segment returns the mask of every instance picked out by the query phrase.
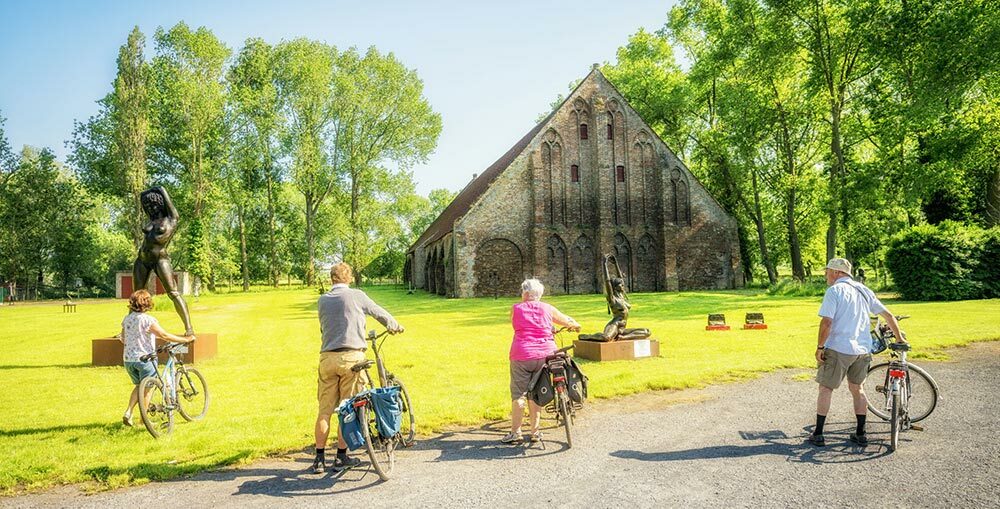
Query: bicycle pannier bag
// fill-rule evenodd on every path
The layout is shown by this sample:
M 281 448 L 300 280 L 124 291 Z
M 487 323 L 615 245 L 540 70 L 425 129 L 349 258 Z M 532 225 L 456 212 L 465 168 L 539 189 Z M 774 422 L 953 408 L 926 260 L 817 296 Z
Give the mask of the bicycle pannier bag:
M 579 367 L 573 359 L 568 359 L 566 366 L 567 390 L 571 400 L 577 403 L 582 403 L 587 397 L 588 393 L 587 384 L 588 380 Z
M 551 380 L 550 372 L 547 367 L 544 367 L 534 373 L 528 387 L 528 395 L 538 406 L 545 406 L 554 399 L 554 389 Z
M 399 387 L 393 386 L 383 388 L 377 388 L 371 391 L 371 400 L 373 405 L 376 418 L 376 425 L 378 433 L 383 437 L 391 437 L 399 433 L 401 427 L 402 413 L 402 406 Z
M 337 409 L 338 417 L 343 438 L 347 446 L 351 450 L 355 450 L 363 446 L 365 442 L 361 430 L 362 423 L 359 422 L 358 415 L 353 405 L 356 397 L 344 401 L 342 405 Z

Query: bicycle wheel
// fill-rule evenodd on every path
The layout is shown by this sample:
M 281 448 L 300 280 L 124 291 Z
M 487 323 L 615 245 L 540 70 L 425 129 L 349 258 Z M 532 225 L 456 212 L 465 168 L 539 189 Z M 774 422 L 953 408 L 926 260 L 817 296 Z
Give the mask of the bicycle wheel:
M 163 388 L 163 382 L 157 377 L 146 377 L 139 383 L 139 395 L 140 401 L 139 405 L 141 418 L 148 432 L 155 438 L 171 433 L 173 428 L 173 409 Z M 144 396 L 149 392 L 148 405 L 144 404 Z
M 415 436 L 415 419 L 412 410 L 411 402 L 404 384 L 400 380 L 393 378 L 390 385 L 398 386 L 400 388 L 401 408 L 402 412 L 401 419 L 402 426 L 400 432 L 403 444 L 406 448 L 413 444 Z
M 382 481 L 388 481 L 394 469 L 395 454 L 395 440 L 382 438 L 377 432 L 374 413 L 366 405 L 358 408 L 357 412 L 361 425 L 361 431 L 364 439 L 367 452 L 374 470 Z
M 927 417 L 936 407 L 939 397 L 937 388 L 929 374 L 917 365 L 907 364 L 908 406 L 910 410 L 910 422 L 917 422 Z M 891 396 L 889 392 L 888 362 L 883 362 L 870 367 L 864 388 L 868 401 L 868 408 L 870 412 L 884 420 L 889 420 L 890 416 Z
M 890 442 L 889 451 L 895 451 L 898 446 L 898 438 L 901 426 L 902 416 L 900 410 L 900 400 L 898 392 L 892 394 L 891 399 L 891 416 L 890 421 L 891 427 Z
M 565 392 L 561 392 L 557 395 L 558 405 L 558 411 L 561 416 L 562 423 L 566 434 L 567 447 L 572 448 L 572 436 L 571 429 L 572 423 L 571 410 L 569 406 L 571 404 L 568 399 L 568 397 Z
M 912 364 L 908 364 L 907 379 L 907 403 L 909 423 L 919 422 L 929 416 L 935 410 L 939 397 L 937 387 L 930 375 L 919 366 Z
M 178 411 L 182 417 L 188 421 L 198 420 L 203 418 L 207 412 L 210 397 L 204 377 L 199 371 L 193 368 L 180 367 L 176 373 Z

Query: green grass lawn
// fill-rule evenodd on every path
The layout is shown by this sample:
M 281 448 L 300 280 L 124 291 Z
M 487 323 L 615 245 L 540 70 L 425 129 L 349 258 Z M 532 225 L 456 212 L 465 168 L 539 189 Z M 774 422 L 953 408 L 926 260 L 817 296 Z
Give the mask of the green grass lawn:
M 0 308 L 0 482 L 0 493 L 7 494 L 65 483 L 82 483 L 97 489 L 145 482 L 303 448 L 311 444 L 316 402 L 315 374 L 319 344 L 315 291 L 290 290 L 260 293 L 206 296 L 189 301 L 196 330 L 219 333 L 219 357 L 199 364 L 212 392 L 212 403 L 205 421 L 178 424 L 170 437 L 154 441 L 143 428 L 125 429 L 119 419 L 132 384 L 121 367 L 90 367 L 90 339 L 116 333 L 125 310 L 124 301 L 80 302 L 77 314 L 63 314 L 59 305 L 25 305 Z M 604 398 L 652 389 L 678 389 L 741 378 L 779 368 L 812 366 L 820 298 L 768 296 L 761 291 L 635 294 L 631 326 L 649 327 L 661 344 L 661 358 L 603 363 L 583 363 L 593 397 Z M 404 380 L 411 393 L 420 432 L 429 433 L 451 425 L 474 424 L 505 417 L 509 411 L 507 352 L 510 344 L 509 299 L 450 300 L 421 293 L 409 295 L 397 288 L 369 288 L 370 295 L 396 316 L 408 332 L 388 339 L 385 350 L 388 366 Z M 922 303 L 885 301 L 895 313 L 913 315 L 904 324 L 917 355 L 973 341 L 1000 339 L 1000 300 Z M 599 331 L 608 318 L 601 295 L 545 298 L 583 324 L 586 331 Z M 762 311 L 771 329 L 765 331 L 738 331 L 744 312 Z M 153 313 L 170 331 L 182 330 L 169 302 L 160 298 Z M 734 329 L 728 332 L 705 332 L 704 325 L 708 312 L 725 312 Z

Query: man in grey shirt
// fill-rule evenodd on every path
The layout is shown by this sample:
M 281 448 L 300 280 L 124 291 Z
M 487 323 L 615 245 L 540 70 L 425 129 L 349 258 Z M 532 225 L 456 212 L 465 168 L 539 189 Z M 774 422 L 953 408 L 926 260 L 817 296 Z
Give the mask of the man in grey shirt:
M 322 342 L 318 372 L 318 415 L 315 426 L 316 457 L 311 469 L 315 473 L 325 472 L 325 448 L 329 432 L 331 416 L 343 399 L 351 398 L 362 390 L 365 381 L 363 372 L 354 372 L 350 368 L 365 360 L 366 340 L 365 330 L 366 315 L 374 317 L 392 333 L 401 333 L 403 329 L 390 314 L 371 300 L 363 291 L 350 288 L 349 284 L 353 279 L 353 269 L 346 263 L 338 263 L 332 267 L 330 273 L 333 286 L 330 291 L 319 298 L 318 311 L 322 337 Z M 338 448 L 334 468 L 339 470 L 360 464 L 360 459 L 347 457 L 346 445 L 338 426 Z

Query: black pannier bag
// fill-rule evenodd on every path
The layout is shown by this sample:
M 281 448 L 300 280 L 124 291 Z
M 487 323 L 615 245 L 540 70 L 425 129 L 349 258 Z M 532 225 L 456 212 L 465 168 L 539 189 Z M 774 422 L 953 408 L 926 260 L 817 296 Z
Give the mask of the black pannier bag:
M 543 367 L 534 373 L 529 383 L 528 390 L 528 395 L 538 406 L 545 406 L 554 399 L 554 389 L 552 385 L 550 372 L 547 367 Z
M 571 359 L 567 359 L 566 367 L 567 389 L 571 400 L 577 403 L 582 403 L 588 396 L 588 379 L 582 372 L 577 363 Z

